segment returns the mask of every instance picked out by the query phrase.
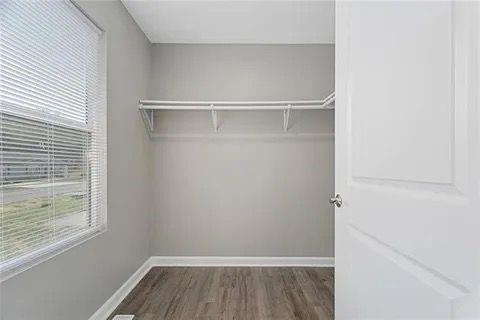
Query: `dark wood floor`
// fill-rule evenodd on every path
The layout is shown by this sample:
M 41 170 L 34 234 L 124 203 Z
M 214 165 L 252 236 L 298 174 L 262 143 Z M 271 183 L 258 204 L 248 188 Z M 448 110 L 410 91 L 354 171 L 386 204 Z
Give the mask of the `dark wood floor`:
M 110 318 L 117 314 L 134 314 L 136 320 L 185 319 L 236 319 L 240 320 L 271 319 L 277 320 L 296 319 L 334 319 L 334 268 L 314 268 L 284 267 L 280 268 L 224 267 L 217 268 L 211 267 L 154 267 L 120 305 Z

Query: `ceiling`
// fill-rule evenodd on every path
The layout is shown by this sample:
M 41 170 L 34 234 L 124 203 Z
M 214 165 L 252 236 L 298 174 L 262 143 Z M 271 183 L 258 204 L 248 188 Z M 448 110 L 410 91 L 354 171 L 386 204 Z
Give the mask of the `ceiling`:
M 152 43 L 233 43 L 256 44 L 299 44 L 322 43 L 334 43 L 334 1 L 328 1 L 199 1 L 195 1 L 121 0 L 134 19 Z

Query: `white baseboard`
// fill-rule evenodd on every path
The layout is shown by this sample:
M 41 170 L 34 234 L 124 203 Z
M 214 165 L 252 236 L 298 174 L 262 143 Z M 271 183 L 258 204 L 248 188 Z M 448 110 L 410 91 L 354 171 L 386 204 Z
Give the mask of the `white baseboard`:
M 152 266 L 216 266 L 220 267 L 225 266 L 236 266 L 275 267 L 303 267 L 334 267 L 334 257 L 233 257 L 211 256 L 153 256 L 150 258 Z
M 141 265 L 130 278 L 108 299 L 88 320 L 106 320 L 114 311 L 123 300 L 135 287 L 140 281 L 150 270 L 152 266 L 151 263 L 151 258 L 148 258 L 142 266 Z
M 151 256 L 106 302 L 88 320 L 106 320 L 122 301 L 129 294 L 153 266 L 186 266 L 199 267 L 203 266 L 222 267 L 232 267 L 236 266 L 253 267 L 334 267 L 334 257 L 231 257 L 209 256 Z

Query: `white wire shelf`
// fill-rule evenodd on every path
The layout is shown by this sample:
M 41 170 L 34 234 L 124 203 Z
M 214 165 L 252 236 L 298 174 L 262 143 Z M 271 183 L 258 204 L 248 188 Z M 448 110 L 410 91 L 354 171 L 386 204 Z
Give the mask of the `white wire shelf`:
M 283 101 L 176 101 L 154 100 L 139 100 L 139 109 L 146 127 L 149 133 L 154 132 L 155 128 L 155 111 L 210 111 L 211 113 L 213 127 L 215 132 L 219 132 L 218 119 L 218 111 L 283 111 L 283 128 L 286 133 L 289 128 L 289 124 L 290 114 L 292 110 L 334 110 L 335 92 L 333 92 L 321 100 L 305 100 Z

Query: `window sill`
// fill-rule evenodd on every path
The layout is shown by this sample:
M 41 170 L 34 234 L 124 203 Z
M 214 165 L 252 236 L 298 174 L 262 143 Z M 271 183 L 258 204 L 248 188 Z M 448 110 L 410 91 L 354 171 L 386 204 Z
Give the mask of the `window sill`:
M 0 266 L 0 283 L 5 281 L 37 265 L 53 258 L 58 255 L 95 237 L 107 231 L 107 226 L 102 226 L 98 228 L 89 230 L 82 233 L 42 248 L 1 265 Z

